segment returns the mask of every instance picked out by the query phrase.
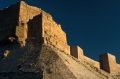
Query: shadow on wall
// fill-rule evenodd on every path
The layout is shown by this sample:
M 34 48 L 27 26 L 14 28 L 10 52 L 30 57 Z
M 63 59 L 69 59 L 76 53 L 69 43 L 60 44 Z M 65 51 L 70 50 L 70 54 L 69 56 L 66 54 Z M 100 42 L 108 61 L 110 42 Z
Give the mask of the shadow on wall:
M 30 20 L 29 19 L 28 26 L 28 41 L 39 42 L 41 42 L 42 30 L 42 15 L 40 15 L 42 14 L 38 15 L 32 18 L 34 19 Z
M 41 72 L 35 72 L 37 73 L 33 72 L 3 72 L 5 73 L 0 73 L 0 79 L 43 79 L 43 73 Z

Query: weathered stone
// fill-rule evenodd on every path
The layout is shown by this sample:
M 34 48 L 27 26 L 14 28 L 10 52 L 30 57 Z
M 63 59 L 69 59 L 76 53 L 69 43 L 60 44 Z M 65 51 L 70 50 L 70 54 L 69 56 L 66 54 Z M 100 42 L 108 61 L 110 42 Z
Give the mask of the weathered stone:
M 34 76 L 33 78 L 54 79 L 109 79 L 120 78 L 120 77 L 119 77 L 115 75 L 120 75 L 120 70 L 119 72 L 120 65 L 116 63 L 115 57 L 109 54 L 101 56 L 102 60 L 100 65 L 99 62 L 95 61 L 84 55 L 83 50 L 78 46 L 70 46 L 67 44 L 67 40 L 66 33 L 62 30 L 61 25 L 56 23 L 50 14 L 47 13 L 40 9 L 33 6 L 28 5 L 23 1 L 18 2 L 18 3 L 0 11 L 0 50 L 1 48 L 0 54 L 1 52 L 0 59 L 0 79 L 7 79 L 5 78 L 11 79 L 15 79 L 19 78 L 20 79 L 24 79 L 23 77 L 27 78 L 28 79 Z M 112 72 L 112 73 L 116 73 L 114 75 L 108 74 Z M 34 75 L 29 75 L 32 73 Z M 8 50 L 10 51 L 5 51 Z M 101 70 L 100 68 L 101 65 Z
M 100 68 L 110 73 L 115 73 L 119 71 L 117 65 L 115 56 L 111 54 L 107 53 L 107 54 L 100 55 L 100 62 L 101 66 L 100 64 L 101 67 Z
M 78 59 L 82 59 L 83 61 L 84 57 L 84 54 L 82 49 L 78 46 L 70 46 L 70 54 L 76 58 Z
M 88 57 L 84 55 L 83 49 L 82 49 L 78 46 L 70 46 L 70 55 L 74 56 L 76 58 L 86 62 L 94 66 L 95 67 L 100 68 L 100 66 L 99 62 L 96 61 L 91 59 L 91 58 Z
M 21 47 L 25 46 L 26 40 L 27 38 L 28 28 L 26 23 L 21 23 L 20 25 L 16 27 L 16 35 L 18 38 L 18 42 L 20 43 Z

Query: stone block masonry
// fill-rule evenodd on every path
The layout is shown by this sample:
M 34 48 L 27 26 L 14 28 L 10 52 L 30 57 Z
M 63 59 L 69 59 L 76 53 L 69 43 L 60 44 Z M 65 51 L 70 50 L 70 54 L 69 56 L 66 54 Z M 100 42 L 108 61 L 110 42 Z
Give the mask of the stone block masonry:
M 43 12 L 42 15 L 42 37 L 44 37 L 44 43 L 51 45 L 58 48 L 59 49 L 67 53 L 68 55 L 69 53 L 68 54 L 69 51 L 69 45 L 68 47 L 67 42 L 66 33 L 62 30 L 61 25 L 57 24 L 52 18 L 51 15 L 50 15 L 47 13 Z
M 70 54 L 76 58 L 80 60 L 85 61 L 90 64 L 94 66 L 95 67 L 100 68 L 100 66 L 99 62 L 96 61 L 91 59 L 91 58 L 88 57 L 84 55 L 83 49 L 82 49 L 78 46 L 70 46 Z
M 45 12 L 38 8 L 34 7 L 28 5 L 22 1 L 20 3 L 19 19 L 18 23 L 19 23 L 17 27 L 16 28 L 16 35 L 18 38 L 18 40 L 21 46 L 24 46 L 25 44 L 26 39 L 30 40 L 33 39 L 39 40 L 43 42 L 45 44 L 47 44 L 57 48 L 62 51 L 66 53 L 67 54 L 69 54 L 69 45 L 68 47 L 67 42 L 66 33 L 62 30 L 61 25 L 56 23 L 53 19 L 51 15 Z M 30 35 L 29 33 L 32 31 L 32 32 Z
M 120 72 L 119 67 L 120 67 L 116 62 L 116 57 L 114 55 L 107 53 L 105 54 L 100 55 L 100 68 L 110 73 L 116 73 Z
M 109 73 L 114 74 L 119 73 L 120 72 L 119 67 L 120 69 L 120 65 L 116 63 L 116 59 L 114 55 L 110 54 L 109 53 L 100 55 L 100 62 L 94 60 L 84 55 L 84 53 L 82 49 L 78 46 L 70 46 L 70 55 L 71 55 L 76 58 L 80 60 L 84 61 L 92 65 L 97 68 L 101 69 Z
M 78 46 L 70 46 L 70 54 L 76 58 L 79 59 L 84 59 L 84 54 L 82 49 Z
M 30 27 L 35 27 L 36 25 L 33 26 L 33 24 L 29 22 L 31 22 L 32 18 L 34 20 L 33 18 L 41 13 L 42 10 L 28 5 L 23 1 L 22 0 L 19 4 L 18 2 L 19 8 L 19 13 L 18 14 L 19 18 L 18 19 L 18 23 L 16 27 L 16 35 L 18 38 L 18 42 L 19 42 L 21 47 L 25 46 L 26 40 L 28 39 L 28 35 L 29 29 L 28 31 L 29 28 L 28 27 L 32 26 Z M 41 21 L 39 22 L 36 20 L 36 22 L 39 23 L 39 28 L 40 27 L 42 26 L 40 25 Z M 35 21 L 34 24 L 35 24 L 36 24 Z M 30 25 L 28 24 L 32 24 Z M 37 27 L 38 25 L 37 23 L 37 25 Z
M 84 59 L 86 62 L 92 65 L 97 68 L 100 68 L 100 63 L 99 62 L 92 59 L 86 56 L 85 55 Z
M 100 55 L 100 62 L 94 60 L 84 55 L 84 53 L 82 49 L 78 46 L 70 46 L 70 55 L 71 55 L 76 58 L 80 60 L 84 61 L 92 65 L 97 68 L 101 69 L 109 73 L 113 74 L 120 73 L 120 69 L 119 71 L 120 65 L 116 63 L 116 59 L 114 55 L 110 54 L 109 53 Z
M 20 25 L 16 27 L 16 35 L 18 38 L 18 42 L 20 43 L 21 47 L 25 46 L 26 41 L 25 41 L 27 38 L 28 28 L 26 23 L 21 23 Z

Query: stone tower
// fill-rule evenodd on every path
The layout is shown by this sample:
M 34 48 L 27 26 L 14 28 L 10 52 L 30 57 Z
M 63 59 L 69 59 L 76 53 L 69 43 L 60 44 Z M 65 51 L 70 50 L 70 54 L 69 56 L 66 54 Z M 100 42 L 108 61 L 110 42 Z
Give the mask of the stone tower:
M 10 10 L 4 9 L 10 13 L 7 13 L 6 14 L 10 14 L 8 15 L 6 16 L 5 14 L 6 13 L 3 13 L 1 13 L 1 15 L 2 17 L 6 17 L 8 16 L 9 19 L 3 18 L 1 19 L 3 20 L 7 20 L 5 21 L 9 22 L 9 26 L 10 28 L 9 31 L 12 31 L 8 33 L 6 33 L 9 39 L 10 36 L 11 37 L 17 38 L 16 39 L 22 48 L 22 46 L 25 46 L 26 41 L 35 41 L 48 44 L 54 46 L 56 45 L 61 50 L 68 52 L 67 49 L 68 51 L 69 46 L 67 46 L 67 41 L 65 32 L 62 31 L 61 26 L 61 25 L 56 23 L 52 18 L 51 15 L 38 8 L 27 5 L 24 1 L 21 1 L 17 3 L 18 4 L 12 6 L 8 8 Z M 2 21 L 4 23 L 2 23 L 3 28 L 7 28 L 5 27 L 4 27 L 6 23 Z M 6 36 L 0 39 L 1 40 L 3 39 L 7 36 L 5 35 Z M 11 25 L 13 27 L 10 27 Z M 11 21 L 6 21 L 9 20 Z M 7 31 L 6 29 L 5 31 Z M 12 34 L 10 33 L 12 32 Z M 4 11 L 3 12 L 6 12 Z M 17 16 L 14 16 L 15 15 Z

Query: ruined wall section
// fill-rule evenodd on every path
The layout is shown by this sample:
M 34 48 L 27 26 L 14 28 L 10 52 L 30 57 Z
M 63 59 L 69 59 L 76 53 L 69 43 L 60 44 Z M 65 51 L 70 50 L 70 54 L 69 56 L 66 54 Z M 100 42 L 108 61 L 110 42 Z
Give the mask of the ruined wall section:
M 67 53 L 68 55 L 69 53 L 69 48 L 67 44 L 67 42 L 66 33 L 61 29 L 61 25 L 57 24 L 48 13 L 42 12 L 42 29 L 43 31 L 42 36 L 44 39 L 44 43 L 47 44 L 51 45 L 58 48 L 59 49 Z
M 26 40 L 28 37 L 27 33 L 28 35 L 28 25 L 29 21 L 30 21 L 35 17 L 37 16 L 41 13 L 41 9 L 34 7 L 30 6 L 23 1 L 22 0 L 19 4 L 20 8 L 19 9 L 19 19 L 18 24 L 16 28 L 16 35 L 18 38 L 18 42 L 19 42 L 21 46 L 25 46 Z
M 29 20 L 34 19 L 32 18 L 40 14 L 42 11 L 41 9 L 33 6 L 31 6 L 27 4 L 23 1 L 20 2 L 20 7 L 19 18 L 19 22 L 22 22 L 20 21 L 25 22 L 27 23 Z
M 43 19 L 38 21 L 40 21 L 39 24 L 40 24 L 39 27 L 43 28 L 39 30 L 43 31 L 40 33 L 42 34 L 39 34 L 42 39 L 43 39 L 43 43 L 45 43 L 53 46 L 56 47 L 61 50 L 65 52 L 69 53 L 69 46 L 67 44 L 66 33 L 61 29 L 61 25 L 57 24 L 52 18 L 52 16 L 38 8 L 31 6 L 27 5 L 24 1 L 21 1 L 20 4 L 19 19 L 18 24 L 16 28 L 16 36 L 18 37 L 18 41 L 20 44 L 20 45 L 24 46 L 26 41 L 25 41 L 28 37 L 27 32 L 28 34 L 29 29 L 28 31 L 30 25 L 29 25 L 31 20 L 35 19 L 33 18 L 40 15 L 42 15 L 41 19 Z M 36 24 L 32 26 L 32 27 L 36 27 Z M 40 23 L 41 21 L 42 23 L 42 24 Z

